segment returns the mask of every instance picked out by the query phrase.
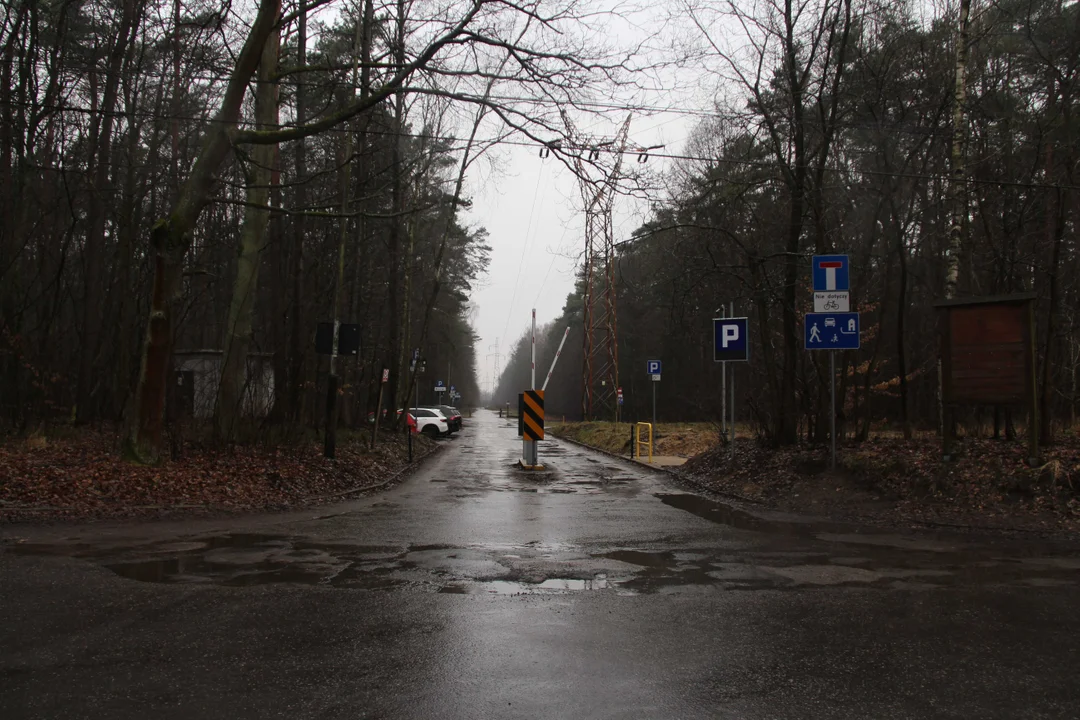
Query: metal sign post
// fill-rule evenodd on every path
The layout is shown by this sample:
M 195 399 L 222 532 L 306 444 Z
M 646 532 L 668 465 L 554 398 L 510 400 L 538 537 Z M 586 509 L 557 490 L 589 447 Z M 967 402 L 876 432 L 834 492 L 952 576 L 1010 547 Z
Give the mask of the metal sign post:
M 749 360 L 748 317 L 734 317 L 734 303 L 730 302 L 730 316 L 713 319 L 714 349 L 714 361 L 723 363 L 725 380 L 727 374 L 726 363 L 731 362 L 745 362 Z M 731 369 L 730 388 L 730 425 L 731 457 L 734 458 L 735 424 L 735 378 L 733 365 Z M 722 384 L 722 396 L 726 393 Z M 722 415 L 724 410 L 722 400 Z
M 807 313 L 805 317 L 804 334 L 804 347 L 808 350 L 830 350 L 830 377 L 831 409 L 832 414 L 830 424 L 831 448 L 831 468 L 836 469 L 836 411 L 835 388 L 835 350 L 854 350 L 859 348 L 861 335 L 860 330 L 859 313 L 848 313 Z
M 847 255 L 814 255 L 812 261 L 812 272 L 815 312 L 806 314 L 804 324 L 804 347 L 808 350 L 830 350 L 830 398 L 831 406 L 830 429 L 830 467 L 835 470 L 837 461 L 835 350 L 854 350 L 860 347 L 861 334 L 858 312 L 849 312 L 850 269 Z
M 835 374 L 835 351 L 830 351 L 830 383 L 831 405 L 830 437 L 831 439 L 831 469 L 835 470 L 836 466 L 837 443 L 836 440 L 836 407 Z
M 728 432 L 727 425 L 727 361 L 721 361 L 721 435 L 726 441 Z M 726 310 L 720 307 L 721 318 L 726 317 Z
M 736 433 L 735 418 L 735 382 L 734 367 L 733 365 L 731 376 L 731 434 L 730 459 L 734 462 Z M 744 355 L 748 360 L 748 344 L 746 336 L 746 331 L 748 327 L 748 320 L 743 318 L 742 334 L 744 339 Z M 724 334 L 724 343 L 727 344 L 727 337 L 730 333 L 727 327 L 723 328 Z M 730 316 L 734 320 L 734 302 L 730 302 Z M 736 335 L 733 341 L 738 339 Z
M 384 389 L 389 377 L 389 369 L 383 368 L 382 375 L 375 412 L 374 422 L 373 424 L 370 448 L 374 449 L 376 444 L 376 439 L 378 431 L 382 405 Z
M 647 363 L 647 373 L 650 377 L 652 381 L 652 423 L 654 430 L 657 426 L 656 401 L 657 386 L 660 382 L 662 370 L 662 364 L 660 360 L 649 360 Z

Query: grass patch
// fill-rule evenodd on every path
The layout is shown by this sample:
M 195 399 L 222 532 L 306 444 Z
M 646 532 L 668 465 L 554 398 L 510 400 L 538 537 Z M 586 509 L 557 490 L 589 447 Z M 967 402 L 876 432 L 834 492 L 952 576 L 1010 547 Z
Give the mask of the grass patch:
M 658 423 L 655 434 L 653 453 L 657 455 L 672 455 L 689 457 L 704 451 L 720 442 L 717 426 L 711 423 Z M 553 435 L 569 439 L 609 452 L 628 455 L 630 450 L 632 423 L 584 422 L 554 423 L 548 422 L 545 429 Z

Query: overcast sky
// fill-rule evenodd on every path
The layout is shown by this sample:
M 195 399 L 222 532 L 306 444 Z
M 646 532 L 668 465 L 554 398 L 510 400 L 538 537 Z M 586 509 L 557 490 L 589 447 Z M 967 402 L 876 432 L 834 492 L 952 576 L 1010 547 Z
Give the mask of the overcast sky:
M 538 326 L 556 319 L 574 285 L 575 270 L 584 248 L 584 216 L 577 182 L 568 170 L 553 157 L 541 158 L 537 147 L 508 146 L 500 151 L 501 170 L 494 173 L 485 166 L 471 172 L 469 191 L 475 203 L 467 218 L 469 225 L 486 227 L 492 250 L 490 272 L 472 298 L 475 307 L 474 328 L 481 339 L 476 343 L 477 367 L 481 389 L 491 388 L 497 344 L 501 367 L 505 364 L 516 340 L 529 327 L 531 308 L 536 307 Z M 667 145 L 660 153 L 676 153 L 681 150 L 694 119 L 690 115 L 667 113 L 632 119 L 629 134 L 630 141 L 640 146 Z M 618 196 L 613 212 L 616 243 L 626 239 L 645 220 L 647 207 L 642 201 Z M 610 126 L 594 125 L 588 129 L 596 137 L 613 136 L 626 116 L 625 111 L 611 111 Z M 650 169 L 661 170 L 672 161 L 650 155 Z M 636 156 L 630 155 L 624 162 L 635 163 Z M 538 365 L 549 361 L 538 359 Z

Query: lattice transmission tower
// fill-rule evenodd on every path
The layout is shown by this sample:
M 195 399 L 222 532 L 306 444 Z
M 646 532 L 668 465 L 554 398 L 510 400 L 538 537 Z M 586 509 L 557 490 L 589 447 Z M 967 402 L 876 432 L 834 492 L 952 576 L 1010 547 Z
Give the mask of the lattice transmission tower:
M 571 146 L 579 151 L 572 154 L 585 209 L 585 233 L 583 319 L 582 413 L 585 420 L 615 417 L 617 409 L 617 390 L 619 386 L 614 244 L 612 210 L 626 145 L 631 116 L 627 116 L 615 138 L 597 142 L 581 137 L 568 117 L 563 115 Z M 600 158 L 602 152 L 614 152 L 614 158 L 609 170 L 594 162 Z M 588 153 L 588 164 L 584 157 Z

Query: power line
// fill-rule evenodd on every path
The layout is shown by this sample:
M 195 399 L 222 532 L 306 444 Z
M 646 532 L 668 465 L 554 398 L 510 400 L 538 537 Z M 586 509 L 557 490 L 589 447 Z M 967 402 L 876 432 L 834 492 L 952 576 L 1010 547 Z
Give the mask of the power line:
M 534 306 L 538 303 L 543 291 L 554 264 L 558 257 L 558 254 L 553 252 L 552 255 L 552 259 L 546 272 L 535 300 L 533 304 Z M 557 246 L 561 246 L 563 240 L 569 230 L 569 226 L 564 224 L 564 229 L 562 234 L 557 242 Z
M 578 100 L 561 102 L 553 98 L 537 96 L 490 95 L 485 98 L 490 101 L 531 105 L 560 109 L 568 106 L 585 109 L 656 114 L 672 114 L 682 117 L 735 121 L 745 121 L 752 116 L 745 113 L 672 105 L 658 105 L 639 103 L 590 100 Z M 851 130 L 875 130 L 891 134 L 902 134 L 920 137 L 951 138 L 951 131 L 907 125 L 894 125 L 884 126 L 879 123 L 835 121 L 836 128 Z M 211 118 L 167 113 L 142 112 L 136 113 L 115 109 L 110 115 L 121 118 L 129 116 L 156 119 L 210 122 Z M 99 109 L 76 106 L 64 106 L 27 103 L 23 101 L 14 101 L 10 104 L 42 110 L 106 114 Z M 1012 141 L 1018 144 L 1041 147 L 1042 140 L 1036 139 L 1017 138 Z M 241 119 L 237 126 L 254 127 L 255 122 Z M 814 115 L 803 120 L 807 126 L 816 127 Z M 205 79 L 224 82 L 230 78 L 209 76 Z M 279 128 L 290 128 L 296 125 L 282 124 Z M 313 87 L 320 87 L 324 84 L 309 84 Z M 341 128 L 333 128 L 329 130 L 341 132 Z
M 525 235 L 526 241 L 519 260 L 519 265 L 514 283 L 514 288 L 510 305 L 508 311 L 507 319 L 502 336 L 505 338 L 512 318 L 518 288 L 522 270 L 528 248 L 531 243 L 533 223 L 540 187 L 544 172 L 545 164 L 541 164 L 541 168 L 534 191 L 532 202 Z
M 703 156 L 654 150 L 645 152 L 629 151 L 639 156 L 639 162 L 654 158 L 661 159 L 711 163 L 731 166 L 774 170 L 777 166 L 772 162 Z M 555 149 L 570 157 L 575 157 L 567 152 L 613 154 L 612 149 L 568 145 L 564 143 L 543 145 L 531 140 L 515 140 L 498 136 L 473 141 L 473 144 L 527 147 L 541 151 Z M 834 174 L 847 173 L 854 175 L 922 180 L 950 181 L 949 173 L 909 173 L 846 167 L 826 167 L 826 171 Z M 978 178 L 968 176 L 964 181 L 968 185 L 1075 191 L 1080 189 L 1079 185 Z M 459 143 L 459 147 L 448 147 L 447 152 L 463 149 L 469 140 L 452 135 L 434 135 L 423 133 L 413 133 L 367 128 L 367 135 L 437 140 L 446 144 Z M 167 113 L 112 111 L 111 115 L 121 118 L 138 117 L 142 119 L 161 120 L 185 120 L 204 123 L 215 122 L 212 118 L 175 115 Z M 104 113 L 90 108 L 74 106 L 53 106 L 32 104 L 21 101 L 14 101 L 9 104 L 39 110 L 51 109 L 57 112 Z M 246 120 L 237 120 L 236 127 L 254 127 L 255 122 Z M 347 127 L 335 127 L 322 132 L 353 132 Z M 281 128 L 296 127 L 284 123 Z

